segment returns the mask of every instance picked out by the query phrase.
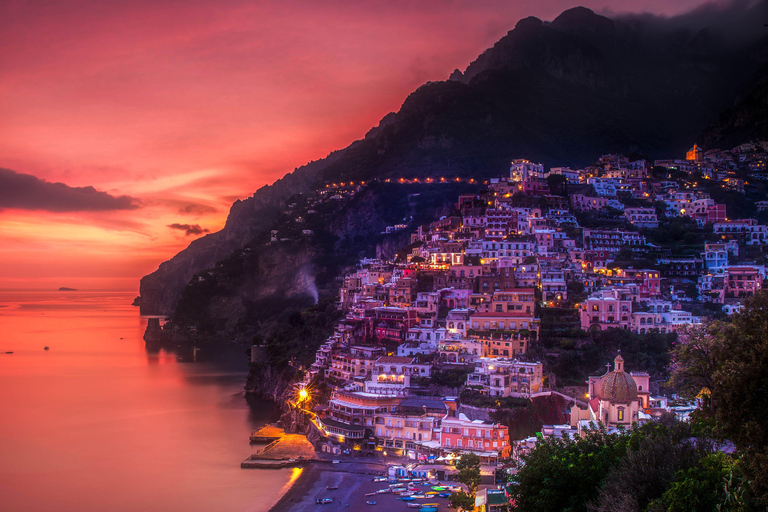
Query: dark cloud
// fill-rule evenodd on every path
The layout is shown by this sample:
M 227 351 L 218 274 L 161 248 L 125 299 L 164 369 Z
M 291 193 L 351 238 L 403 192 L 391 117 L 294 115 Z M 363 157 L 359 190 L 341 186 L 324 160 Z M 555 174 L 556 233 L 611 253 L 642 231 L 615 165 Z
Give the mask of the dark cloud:
M 688 32 L 693 35 L 703 30 L 720 37 L 722 41 L 736 46 L 753 43 L 756 39 L 767 36 L 768 31 L 764 25 L 768 20 L 768 0 L 716 0 L 705 3 L 686 13 L 670 17 L 648 14 L 626 14 L 608 15 L 612 18 L 637 25 L 651 34 L 659 32 Z
M 139 208 L 138 200 L 125 195 L 117 197 L 91 187 L 71 187 L 61 183 L 52 183 L 27 174 L 22 174 L 6 169 L 0 169 L 0 209 L 9 208 L 28 210 L 43 210 L 53 212 L 127 210 Z
M 179 209 L 179 213 L 183 214 L 196 215 L 200 215 L 218 212 L 218 209 L 207 205 L 195 204 L 187 204 Z
M 186 236 L 193 235 L 201 235 L 210 231 L 196 224 L 195 225 L 175 223 L 167 226 L 170 227 L 168 228 L 185 231 Z

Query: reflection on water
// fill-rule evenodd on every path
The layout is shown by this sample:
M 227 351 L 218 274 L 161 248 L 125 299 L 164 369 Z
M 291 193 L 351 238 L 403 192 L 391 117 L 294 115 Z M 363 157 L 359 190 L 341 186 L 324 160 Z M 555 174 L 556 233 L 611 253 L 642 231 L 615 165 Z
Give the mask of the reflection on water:
M 142 338 L 146 322 L 131 305 L 133 293 L 43 292 L 0 292 L 0 477 L 2 511 L 203 510 L 266 511 L 277 498 L 282 487 L 295 476 L 290 470 L 241 470 L 238 463 L 252 453 L 247 436 L 253 429 L 275 418 L 275 410 L 270 404 L 244 396 L 242 389 L 248 368 L 242 347 L 216 351 L 208 349 L 146 352 Z

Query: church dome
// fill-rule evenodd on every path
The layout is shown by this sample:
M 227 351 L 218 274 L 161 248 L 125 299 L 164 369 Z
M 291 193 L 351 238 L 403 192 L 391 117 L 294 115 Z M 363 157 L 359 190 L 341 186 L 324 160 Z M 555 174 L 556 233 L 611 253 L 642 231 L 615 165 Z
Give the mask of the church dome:
M 631 402 L 637 400 L 638 396 L 637 390 L 637 386 L 633 378 L 623 370 L 623 358 L 619 354 L 615 360 L 615 369 L 602 379 L 600 399 L 614 402 Z

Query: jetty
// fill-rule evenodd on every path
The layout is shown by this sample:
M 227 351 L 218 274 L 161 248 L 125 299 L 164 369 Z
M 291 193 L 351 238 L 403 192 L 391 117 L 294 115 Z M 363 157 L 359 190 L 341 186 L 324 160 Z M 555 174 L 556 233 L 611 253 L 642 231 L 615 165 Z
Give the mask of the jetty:
M 286 434 L 283 429 L 273 425 L 267 425 L 253 432 L 250 436 L 250 443 L 271 443 L 279 439 Z
M 296 434 L 287 434 L 283 433 L 280 437 L 266 446 L 265 448 L 258 452 L 253 454 L 241 463 L 241 468 L 246 469 L 251 469 L 258 468 L 263 469 L 292 467 L 320 460 L 314 449 L 304 435 Z

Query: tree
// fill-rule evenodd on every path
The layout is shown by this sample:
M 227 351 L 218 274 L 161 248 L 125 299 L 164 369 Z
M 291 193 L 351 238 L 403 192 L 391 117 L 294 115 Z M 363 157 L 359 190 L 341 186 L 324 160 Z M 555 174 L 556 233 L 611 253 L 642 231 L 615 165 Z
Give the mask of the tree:
M 717 504 L 723 504 L 726 500 L 724 483 L 733 470 L 734 462 L 728 455 L 721 453 L 714 453 L 701 458 L 696 467 L 678 472 L 674 481 L 657 504 L 662 505 L 665 512 L 708 512 L 717 510 Z M 723 510 L 731 510 L 729 507 Z
M 667 383 L 683 395 L 692 398 L 696 396 L 704 389 L 711 391 L 714 387 L 714 375 L 720 363 L 724 346 L 722 334 L 728 326 L 721 322 L 711 322 L 703 325 L 689 327 L 680 334 L 677 341 L 671 349 L 670 360 L 670 377 Z
M 742 312 L 735 315 L 731 326 L 721 334 L 725 347 L 720 363 L 714 375 L 714 387 L 712 391 L 712 401 L 716 420 L 723 436 L 731 440 L 743 455 L 743 470 L 759 503 L 764 506 L 768 505 L 768 422 L 768 291 L 760 291 L 753 297 L 746 300 Z
M 477 454 L 463 454 L 456 463 L 456 467 L 459 471 L 457 478 L 458 481 L 466 485 L 473 496 L 480 483 L 481 478 L 480 469 L 480 458 Z
M 453 508 L 465 511 L 470 511 L 474 510 L 475 506 L 475 498 L 472 494 L 461 491 L 459 492 L 455 492 L 450 495 L 449 500 L 451 508 Z
M 636 448 L 629 449 L 621 461 L 613 466 L 601 484 L 596 501 L 588 507 L 596 512 L 631 511 L 643 511 L 653 501 L 661 498 L 679 471 L 694 467 L 709 448 L 706 443 L 695 443 L 690 440 L 690 426 L 680 423 L 674 423 L 670 428 L 660 424 L 646 428 L 646 435 Z
M 518 484 L 512 490 L 518 510 L 529 512 L 583 512 L 587 510 L 587 504 L 596 496 L 601 483 L 610 469 L 625 455 L 628 445 L 639 442 L 641 434 L 635 429 L 617 434 L 609 434 L 602 428 L 589 433 L 586 437 L 572 440 L 566 437 L 562 439 L 550 438 L 540 441 L 530 453 L 524 457 L 524 463 L 514 478 Z
M 768 429 L 764 426 L 768 425 L 768 291 L 763 290 L 746 300 L 742 312 L 734 315 L 731 323 L 713 322 L 689 332 L 672 351 L 672 367 L 670 383 L 692 396 L 705 386 L 710 390 L 710 402 L 705 404 L 716 421 L 716 431 L 720 438 L 732 440 L 742 457 L 741 467 L 746 481 L 758 504 L 768 506 Z

